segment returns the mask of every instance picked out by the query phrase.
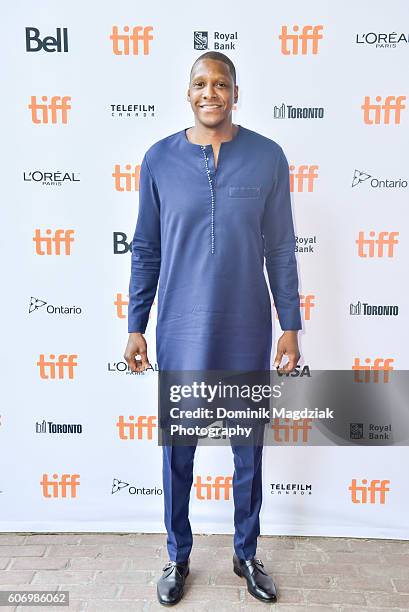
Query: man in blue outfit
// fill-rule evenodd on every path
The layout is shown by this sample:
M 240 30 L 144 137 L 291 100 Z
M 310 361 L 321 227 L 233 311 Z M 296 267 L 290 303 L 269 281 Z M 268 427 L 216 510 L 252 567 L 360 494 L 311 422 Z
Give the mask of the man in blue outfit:
M 283 334 L 278 341 L 274 367 L 279 367 L 285 354 L 289 359 L 283 371 L 292 372 L 300 358 L 297 333 L 301 326 L 294 230 L 292 219 L 288 162 L 280 144 L 243 126 L 232 124 L 232 109 L 238 98 L 235 67 L 229 58 L 222 53 L 211 51 L 200 56 L 192 66 L 187 96 L 195 117 L 195 126 L 183 129 L 154 143 L 146 152 L 141 164 L 138 218 L 132 244 L 132 260 L 129 290 L 128 323 L 129 338 L 124 356 L 131 370 L 139 373 L 150 366 L 144 334 L 159 281 L 156 344 L 159 370 L 238 370 L 265 371 L 271 369 L 272 325 L 270 297 L 264 273 L 264 262 Z M 249 592 L 259 600 L 272 603 L 278 599 L 275 584 L 255 554 L 260 527 L 259 514 L 262 498 L 262 444 L 250 446 L 232 445 L 234 459 L 233 492 L 235 525 L 233 571 L 246 579 Z M 192 546 L 192 534 L 188 513 L 195 447 L 189 446 L 163 445 L 164 511 L 169 558 L 157 587 L 159 603 L 174 605 L 182 598 L 185 579 L 189 572 L 189 557 Z

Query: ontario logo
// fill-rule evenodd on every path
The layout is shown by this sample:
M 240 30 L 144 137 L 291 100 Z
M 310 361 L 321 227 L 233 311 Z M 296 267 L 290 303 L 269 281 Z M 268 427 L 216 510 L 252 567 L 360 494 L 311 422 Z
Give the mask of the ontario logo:
M 407 188 L 408 184 L 407 180 L 403 179 L 380 179 L 375 177 L 370 174 L 355 168 L 351 187 L 355 187 L 364 183 L 368 186 L 375 189 L 396 188 Z
M 134 486 L 127 482 L 121 480 L 117 478 L 113 478 L 111 490 L 111 494 L 117 494 L 121 492 L 126 493 L 130 495 L 163 495 L 163 489 L 159 487 L 154 487 L 150 488 L 142 486 Z

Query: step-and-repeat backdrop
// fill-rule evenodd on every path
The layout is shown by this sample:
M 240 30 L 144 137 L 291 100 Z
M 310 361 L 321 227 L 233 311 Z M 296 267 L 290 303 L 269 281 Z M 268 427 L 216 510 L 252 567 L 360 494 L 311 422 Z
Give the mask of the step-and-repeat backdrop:
M 195 123 L 186 95 L 191 64 L 205 50 L 224 51 L 236 64 L 239 93 L 232 120 L 274 139 L 283 147 L 289 161 L 299 268 L 303 330 L 299 335 L 302 358 L 297 374 L 306 376 L 314 369 L 405 370 L 408 321 L 407 269 L 408 247 L 407 219 L 409 170 L 407 152 L 409 116 L 408 57 L 409 8 L 406 2 L 362 1 L 351 7 L 344 3 L 223 2 L 131 3 L 25 1 L 9 5 L 2 37 L 7 60 L 3 74 L 2 247 L 3 395 L 0 423 L 1 472 L 0 479 L 1 530 L 164 531 L 161 449 L 157 444 L 157 367 L 155 351 L 156 299 L 146 333 L 152 371 L 131 375 L 123 358 L 126 343 L 130 247 L 138 212 L 139 169 L 145 150 L 157 140 Z M 390 410 L 354 436 L 372 444 L 309 446 L 306 422 L 303 435 L 287 420 L 277 424 L 276 444 L 265 448 L 263 462 L 264 496 L 261 516 L 263 533 L 406 538 L 408 534 L 408 447 L 395 445 Z M 233 533 L 232 458 L 230 447 L 198 447 L 190 507 L 194 532 Z M 275 317 L 275 342 L 281 332 Z

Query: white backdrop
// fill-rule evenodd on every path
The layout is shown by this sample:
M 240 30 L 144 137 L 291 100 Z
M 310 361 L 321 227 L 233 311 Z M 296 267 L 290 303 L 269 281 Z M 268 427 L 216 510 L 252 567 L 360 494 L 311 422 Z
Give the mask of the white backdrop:
M 240 97 L 232 120 L 274 139 L 284 148 L 294 177 L 293 212 L 297 237 L 314 247 L 298 254 L 304 330 L 299 335 L 303 364 L 312 369 L 351 369 L 355 362 L 373 365 L 376 359 L 392 359 L 393 369 L 407 369 L 403 348 L 407 344 L 408 312 L 405 262 L 408 256 L 407 221 L 408 63 L 407 2 L 362 1 L 353 5 L 323 1 L 282 3 L 192 2 L 108 3 L 33 3 L 26 0 L 9 6 L 1 55 L 7 58 L 2 99 L 4 137 L 2 149 L 3 374 L 4 402 L 1 409 L 0 530 L 164 531 L 161 458 L 156 429 L 140 428 L 142 439 L 121 435 L 120 420 L 131 423 L 156 413 L 157 370 L 136 376 L 126 371 L 123 355 L 127 339 L 127 307 L 130 258 L 128 249 L 138 214 L 138 169 L 145 151 L 154 141 L 195 123 L 186 95 L 190 67 L 196 57 L 227 37 L 234 48 L 221 48 L 236 64 Z M 262 533 L 408 538 L 408 448 L 403 446 L 294 446 L 292 440 L 264 449 Z M 196 485 L 191 496 L 191 521 L 194 532 L 233 533 L 233 506 L 231 490 L 226 499 L 208 499 Z M 233 464 L 230 448 L 200 447 L 195 458 L 195 485 L 231 475 Z M 396 315 L 350 315 L 350 304 L 397 305 Z M 123 39 L 111 40 L 112 33 L 129 34 L 138 26 L 146 29 L 146 55 L 142 39 L 125 55 Z M 389 258 L 386 246 L 370 257 L 368 243 L 360 253 L 356 241 L 362 231 L 364 238 L 395 240 Z M 317 53 L 313 53 L 313 39 L 306 40 L 306 53 L 281 37 L 287 32 L 290 36 L 318 32 Z M 155 300 L 146 334 L 150 362 L 155 365 Z M 47 119 L 38 104 L 52 105 L 54 95 L 67 104 L 66 124 L 57 106 L 54 119 L 49 105 Z M 316 119 L 288 117 L 288 106 L 320 110 Z M 353 480 L 376 493 L 353 500 L 350 488 Z M 120 113 L 120 107 L 140 105 L 139 113 Z M 57 37 L 57 27 L 62 37 L 59 49 L 49 37 Z M 378 120 L 374 109 L 365 112 L 364 105 L 379 105 Z M 59 238 L 70 237 L 57 255 Z M 193 41 L 207 43 L 207 48 L 196 49 Z M 309 188 L 306 175 L 315 176 Z M 26 43 L 26 27 L 33 38 Z M 282 486 L 292 493 L 276 493 Z M 276 319 L 276 341 L 281 330 Z M 378 181 L 396 181 L 388 187 Z M 277 117 L 284 104 L 285 116 Z

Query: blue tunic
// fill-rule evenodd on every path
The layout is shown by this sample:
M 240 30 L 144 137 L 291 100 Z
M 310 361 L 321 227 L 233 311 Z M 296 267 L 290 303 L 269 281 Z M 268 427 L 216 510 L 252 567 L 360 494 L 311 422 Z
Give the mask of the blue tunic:
M 190 143 L 184 129 L 155 142 L 146 152 L 141 165 L 139 193 L 139 211 L 132 243 L 131 276 L 129 285 L 128 332 L 145 332 L 158 283 L 158 311 L 156 333 L 157 362 L 160 370 L 199 370 L 204 369 L 269 370 L 272 344 L 271 302 L 263 268 L 265 261 L 269 283 L 282 330 L 298 330 L 302 328 L 300 315 L 295 240 L 291 208 L 288 162 L 280 144 L 241 125 L 232 140 L 221 143 L 216 168 L 212 146 Z

